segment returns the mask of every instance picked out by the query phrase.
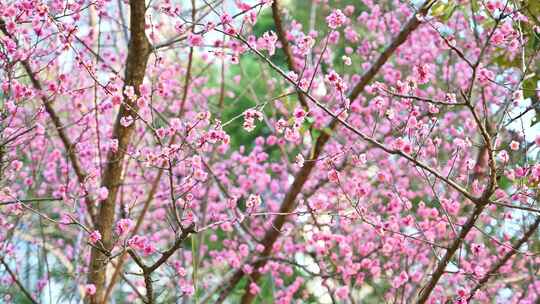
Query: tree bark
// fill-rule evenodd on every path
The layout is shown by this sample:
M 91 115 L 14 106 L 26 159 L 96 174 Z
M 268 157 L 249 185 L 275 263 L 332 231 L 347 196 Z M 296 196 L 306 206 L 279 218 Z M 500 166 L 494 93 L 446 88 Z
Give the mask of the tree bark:
M 113 228 L 115 217 L 115 208 L 118 191 L 123 179 L 123 168 L 126 151 L 131 141 L 132 134 L 135 127 L 135 123 L 125 127 L 120 124 L 120 118 L 127 116 L 136 117 L 137 105 L 135 101 L 130 99 L 124 93 L 124 101 L 120 106 L 116 119 L 113 131 L 113 138 L 118 140 L 118 150 L 110 151 L 107 157 L 107 161 L 102 180 L 101 185 L 107 188 L 109 192 L 107 199 L 101 202 L 97 219 L 96 226 L 102 236 L 102 241 L 107 251 L 112 249 Z M 130 38 L 126 63 L 124 88 L 132 86 L 136 95 L 140 95 L 139 88 L 143 81 L 149 56 L 151 52 L 151 45 L 145 33 L 145 15 L 146 9 L 144 0 L 130 0 Z M 104 263 L 106 256 L 100 251 L 94 248 L 92 250 L 88 282 L 96 286 L 96 292 L 88 301 L 93 304 L 100 303 L 104 293 L 106 269 L 107 265 Z
M 294 61 L 294 58 L 290 48 L 282 22 L 281 15 L 281 9 L 280 0 L 274 0 L 272 4 L 272 14 L 278 38 L 282 46 L 282 49 L 285 55 L 285 56 L 289 70 L 292 71 L 297 72 Z M 307 111 L 309 111 L 309 107 L 305 97 L 300 90 L 297 90 L 299 101 L 303 108 Z

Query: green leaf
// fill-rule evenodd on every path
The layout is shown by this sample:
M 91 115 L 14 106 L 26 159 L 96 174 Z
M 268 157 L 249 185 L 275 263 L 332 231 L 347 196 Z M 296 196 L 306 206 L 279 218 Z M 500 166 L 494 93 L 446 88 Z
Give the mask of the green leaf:
M 438 2 L 432 7 L 431 11 L 431 15 L 442 20 L 442 21 L 446 21 L 449 20 L 458 7 L 456 4 L 450 3 L 446 3 Z
M 261 289 L 260 293 L 258 294 L 257 298 L 263 300 L 259 302 L 262 303 L 273 303 L 274 295 L 274 284 L 272 276 L 268 274 L 260 281 L 259 286 Z

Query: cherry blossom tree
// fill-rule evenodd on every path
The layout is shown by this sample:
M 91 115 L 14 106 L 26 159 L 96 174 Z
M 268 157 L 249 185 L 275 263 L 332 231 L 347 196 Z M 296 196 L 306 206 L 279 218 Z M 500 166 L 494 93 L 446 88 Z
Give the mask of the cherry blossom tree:
M 536 1 L 498 0 L 421 1 L 325 0 L 202 0 L 180 1 L 109 0 L 75 1 L 8 0 L 0 2 L 0 294 L 3 303 L 495 303 L 538 303 L 540 299 L 540 128 L 540 20 L 540 4 Z

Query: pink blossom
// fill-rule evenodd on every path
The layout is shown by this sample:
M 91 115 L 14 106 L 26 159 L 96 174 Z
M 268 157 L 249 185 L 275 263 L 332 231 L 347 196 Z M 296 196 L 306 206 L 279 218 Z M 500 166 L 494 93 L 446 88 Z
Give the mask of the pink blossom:
M 88 241 L 89 243 L 95 245 L 100 239 L 101 241 L 101 235 L 99 231 L 96 230 L 91 233 L 90 233 Z
M 133 227 L 133 221 L 129 219 L 121 219 L 117 222 L 116 227 L 116 232 L 119 236 L 123 236 L 129 232 Z
M 147 243 L 143 250 L 143 254 L 146 256 L 150 255 L 156 252 L 157 249 L 153 243 Z
M 85 294 L 91 296 L 95 294 L 96 290 L 96 288 L 94 284 L 86 284 L 84 290 L 85 290 Z
M 280 119 L 276 122 L 275 127 L 277 132 L 279 133 L 283 133 L 285 129 L 286 128 L 288 127 L 288 123 L 283 119 Z
M 125 116 L 120 119 L 120 123 L 122 126 L 127 128 L 127 127 L 131 126 L 134 120 L 132 116 Z
M 250 209 L 261 204 L 261 199 L 259 195 L 257 195 L 251 194 L 246 201 L 246 207 Z
M 340 300 L 344 300 L 348 298 L 349 294 L 349 290 L 348 286 L 342 286 L 338 288 L 337 288 L 335 292 L 336 298 Z
M 295 159 L 295 161 L 298 166 L 298 167 L 302 168 L 304 165 L 304 161 L 305 163 L 304 156 L 303 158 L 302 154 L 298 154 Z
M 193 47 L 198 46 L 200 46 L 202 43 L 203 39 L 201 35 L 190 33 L 188 36 L 188 41 L 189 45 Z
M 346 83 L 342 80 L 341 76 L 334 71 L 330 71 L 330 73 L 325 76 L 325 80 L 333 86 L 338 92 L 343 93 L 347 88 L 347 87 Z
M 249 109 L 244 112 L 244 129 L 249 132 L 253 131 L 255 128 L 255 121 L 257 120 L 262 121 L 263 117 L 263 115 L 261 112 L 254 109 Z
M 315 44 L 315 40 L 311 36 L 307 35 L 303 35 L 297 39 L 296 42 L 298 49 L 300 55 L 304 56 L 308 54 Z
M 142 109 L 146 107 L 147 107 L 148 103 L 148 102 L 147 98 L 140 96 L 142 97 L 137 98 L 137 106 Z
M 339 181 L 339 172 L 335 170 L 330 170 L 329 172 L 328 170 L 327 176 L 328 180 L 333 183 L 338 183 Z
M 257 40 L 258 48 L 267 50 L 269 55 L 271 56 L 275 54 L 276 43 L 278 39 L 277 35 L 272 31 L 268 31 L 270 32 L 265 32 L 262 37 L 261 37 Z
M 249 288 L 249 292 L 254 295 L 258 294 L 260 292 L 260 288 L 256 283 L 252 282 L 251 284 L 250 282 Z
M 134 86 L 125 86 L 124 91 L 124 95 L 126 95 L 126 97 L 132 100 L 136 99 L 137 95 L 136 97 L 135 91 L 133 87 Z
M 540 164 L 537 164 L 533 166 L 531 172 L 532 176 L 536 179 L 540 179 Z
M 222 24 L 227 24 L 231 23 L 233 19 L 232 18 L 228 13 L 223 13 L 220 18 Z
M 404 271 L 402 272 L 392 280 L 392 287 L 395 288 L 399 288 L 409 280 L 409 278 L 408 274 Z
M 148 240 L 146 237 L 137 235 L 132 236 L 127 242 L 128 246 L 132 247 L 133 249 L 140 250 L 145 250 L 143 249 L 147 246 Z
M 415 71 L 415 77 L 416 81 L 420 84 L 426 84 L 429 80 L 430 75 L 429 72 L 428 66 L 425 64 L 421 64 L 423 65 L 419 65 L 415 66 L 414 73 Z
M 296 107 L 294 111 L 294 115 L 295 123 L 299 124 L 303 122 L 307 114 L 305 110 L 301 107 Z
M 107 199 L 109 194 L 109 192 L 107 188 L 105 187 L 100 187 L 97 192 L 98 194 L 98 199 L 102 201 Z
M 188 295 L 188 296 L 192 296 L 194 294 L 195 290 L 193 286 L 194 285 L 188 284 L 182 284 L 180 290 L 181 288 L 182 293 Z
M 16 160 L 11 163 L 11 167 L 12 167 L 14 171 L 20 171 L 23 166 L 23 162 L 19 161 L 20 160 Z
M 208 175 L 204 170 L 198 169 L 194 171 L 194 178 L 199 181 L 204 181 L 206 180 Z
M 109 143 L 109 149 L 113 152 L 117 152 L 118 150 L 118 140 L 116 139 L 111 139 Z
M 519 150 L 520 144 L 520 143 L 516 141 L 512 141 L 510 144 L 510 149 L 514 151 L 515 151 Z
M 326 17 L 326 21 L 328 26 L 332 29 L 336 29 L 340 27 L 346 23 L 347 22 L 347 18 L 342 12 L 340 9 L 335 9 L 337 10 L 333 10 L 331 14 Z

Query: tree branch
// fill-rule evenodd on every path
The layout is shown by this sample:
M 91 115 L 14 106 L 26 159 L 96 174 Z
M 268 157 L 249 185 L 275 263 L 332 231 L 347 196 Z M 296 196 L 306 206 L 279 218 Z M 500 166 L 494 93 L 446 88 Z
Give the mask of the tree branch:
M 282 46 L 282 49 L 285 55 L 285 56 L 289 70 L 297 72 L 294 62 L 294 58 L 290 48 L 289 42 L 288 42 L 282 22 L 280 12 L 282 8 L 281 7 L 280 0 L 274 0 L 272 4 L 272 14 L 278 38 Z M 303 108 L 307 111 L 310 110 L 305 97 L 302 93 L 301 90 L 297 90 L 299 101 Z
M 438 262 L 437 267 L 431 276 L 431 278 L 425 286 L 421 289 L 418 300 L 417 299 L 416 303 L 424 303 L 428 300 L 429 296 L 443 274 L 444 274 L 446 267 L 454 255 L 457 250 L 461 245 L 466 236 L 473 227 L 476 221 L 484 209 L 486 204 L 476 204 L 473 213 L 468 217 L 459 234 L 458 238 L 454 240 L 446 252 L 443 258 Z
M 381 54 L 361 78 L 350 94 L 349 99 L 353 102 L 363 91 L 366 86 L 376 75 L 381 68 L 400 45 L 404 43 L 409 35 L 420 25 L 421 22 L 415 14 L 406 24 L 399 34 Z M 314 168 L 316 162 L 307 162 L 296 175 L 294 180 L 287 193 L 281 205 L 279 212 L 286 214 L 291 212 L 295 208 L 296 199 Z M 263 259 L 258 261 L 253 264 L 254 270 L 250 277 L 256 283 L 260 277 L 259 268 L 265 265 L 267 261 L 266 257 L 270 255 L 274 244 L 279 237 L 279 233 L 287 217 L 286 215 L 278 215 L 274 220 L 272 226 L 275 228 L 268 230 L 262 242 L 264 249 L 260 256 Z M 216 302 L 217 303 L 222 303 L 245 274 L 240 268 L 233 275 L 229 281 L 224 286 Z M 330 132 L 324 132 L 317 139 L 312 159 L 317 159 L 330 138 Z M 426 1 L 419 10 L 419 14 L 425 15 L 435 1 Z M 251 303 L 255 297 L 249 292 L 249 287 L 246 287 L 246 291 L 242 299 L 242 303 Z M 333 131 L 338 126 L 338 119 L 333 119 L 328 128 Z
M 514 250 L 511 250 L 504 255 L 498 262 L 493 265 L 489 271 L 485 273 L 483 277 L 479 280 L 478 284 L 472 289 L 466 303 L 469 303 L 473 298 L 478 290 L 480 290 L 499 270 L 503 266 L 513 257 L 522 245 L 528 241 L 531 236 L 535 233 L 540 225 L 540 216 L 538 216 L 533 224 L 529 228 L 525 233 L 513 246 Z
M 127 253 L 132 257 L 135 262 L 142 270 L 145 283 L 146 291 L 146 303 L 150 304 L 154 304 L 153 288 L 151 274 L 170 258 L 181 246 L 183 242 L 190 234 L 195 232 L 194 225 L 192 225 L 187 228 L 183 229 L 181 235 L 177 237 L 173 246 L 163 253 L 159 259 L 155 263 L 148 267 L 141 258 L 137 254 L 137 253 L 130 248 L 127 249 Z
M 132 134 L 135 128 L 135 122 L 126 127 L 121 125 L 120 119 L 126 116 L 136 117 L 137 103 L 124 94 L 124 101 L 120 106 L 115 123 L 112 137 L 118 140 L 118 150 L 110 151 L 107 157 L 107 164 L 104 171 L 101 185 L 107 188 L 109 192 L 107 199 L 101 203 L 96 225 L 102 236 L 102 241 L 107 251 L 112 248 L 113 227 L 115 218 L 115 206 L 119 187 L 123 179 L 123 169 L 125 153 L 131 141 Z M 144 0 L 130 0 L 130 39 L 126 64 L 124 89 L 129 86 L 133 88 L 136 95 L 140 97 L 140 86 L 143 82 L 147 64 L 151 50 L 151 46 L 145 32 L 145 16 L 146 8 Z M 96 292 L 90 299 L 90 303 L 95 304 L 102 302 L 104 291 L 106 265 L 102 264 L 103 253 L 93 248 L 91 256 L 89 276 L 88 281 L 96 286 Z

